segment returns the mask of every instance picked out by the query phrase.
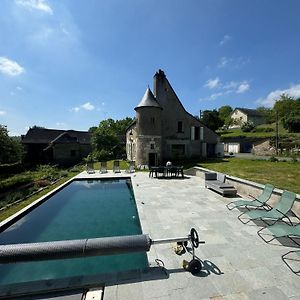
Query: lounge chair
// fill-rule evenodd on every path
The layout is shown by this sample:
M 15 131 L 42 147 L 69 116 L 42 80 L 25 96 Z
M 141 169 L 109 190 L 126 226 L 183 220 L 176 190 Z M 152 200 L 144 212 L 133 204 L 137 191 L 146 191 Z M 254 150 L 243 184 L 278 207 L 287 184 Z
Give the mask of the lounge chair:
M 289 212 L 293 205 L 296 198 L 296 194 L 285 190 L 282 194 L 279 201 L 272 209 L 268 211 L 255 209 L 255 210 L 245 212 L 238 216 L 238 218 L 242 223 L 246 224 L 252 220 L 261 220 L 268 225 L 270 225 L 265 221 L 268 220 L 272 220 L 274 225 L 278 220 L 280 220 L 285 221 L 282 219 L 287 218 L 290 224 L 293 225 L 288 215 L 286 214 Z M 245 223 L 243 220 L 245 215 L 247 215 L 247 220 Z
M 257 232 L 260 237 L 266 242 L 268 243 L 277 238 L 286 237 L 290 238 L 295 243 L 300 246 L 300 243 L 295 240 L 294 237 L 299 238 L 300 238 L 300 224 L 293 226 L 286 224 L 281 224 L 276 224 L 264 228 L 264 227 Z M 265 236 L 270 234 L 267 234 L 262 232 L 266 230 L 265 229 L 269 230 L 272 234 L 272 238 L 267 240 Z
M 263 191 L 262 192 L 255 200 L 239 199 L 235 200 L 231 202 L 226 205 L 229 210 L 231 210 L 235 208 L 242 207 L 248 208 L 248 206 L 256 208 L 259 207 L 265 207 L 269 209 L 271 209 L 271 206 L 270 206 L 266 203 L 270 198 L 274 189 L 274 186 L 270 184 L 266 184 Z
M 94 168 L 94 164 L 92 162 L 88 162 L 86 165 L 86 172 L 89 174 L 94 174 L 95 172 Z
M 120 173 L 121 172 L 120 167 L 120 161 L 119 160 L 115 160 L 113 163 L 113 172 L 116 173 Z
M 205 173 L 205 187 L 215 191 L 223 195 L 224 196 L 235 196 L 237 192 L 236 188 L 232 185 L 227 183 L 225 183 L 226 177 L 226 175 L 221 173 L 216 173 L 209 172 Z
M 135 171 L 135 166 L 133 161 L 130 161 L 128 168 L 128 169 L 125 170 L 126 173 L 134 173 Z
M 299 258 L 300 256 L 300 250 L 293 250 L 295 251 L 290 251 L 281 256 L 283 261 L 294 274 L 299 275 L 300 275 L 300 269 L 296 271 L 297 270 L 294 270 L 287 261 L 289 260 L 292 261 L 298 261 L 298 263 L 300 262 L 300 258 L 296 259 L 297 258 L 294 258 L 296 254 Z M 295 254 L 294 257 L 289 257 L 291 253 Z
M 101 161 L 100 164 L 100 173 L 103 173 L 101 174 L 106 173 L 107 173 L 107 162 L 105 161 Z

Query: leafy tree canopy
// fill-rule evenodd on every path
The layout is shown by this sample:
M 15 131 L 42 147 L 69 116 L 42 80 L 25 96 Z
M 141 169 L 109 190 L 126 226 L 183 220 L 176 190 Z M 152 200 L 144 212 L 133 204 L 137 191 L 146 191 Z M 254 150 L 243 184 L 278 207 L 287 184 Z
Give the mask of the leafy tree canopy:
M 114 120 L 110 118 L 100 122 L 98 127 L 92 127 L 88 130 L 92 133 L 92 138 L 91 138 L 93 150 L 94 157 L 98 160 L 103 160 L 112 158 L 125 153 L 125 147 L 121 145 L 120 136 L 125 136 L 126 128 L 133 122 L 132 118 L 127 117 L 127 118 L 119 120 Z
M 19 139 L 11 137 L 8 134 L 8 130 L 6 126 L 0 124 L 0 164 L 10 163 L 17 162 L 21 160 L 22 152 L 22 147 Z
M 229 117 L 233 110 L 231 106 L 227 105 L 223 105 L 225 106 L 221 106 L 218 110 L 219 118 L 225 122 L 225 120 Z
M 215 109 L 213 110 L 207 110 L 203 111 L 202 117 L 201 120 L 202 123 L 209 128 L 214 131 L 224 125 L 224 121 L 220 119 L 218 111 Z

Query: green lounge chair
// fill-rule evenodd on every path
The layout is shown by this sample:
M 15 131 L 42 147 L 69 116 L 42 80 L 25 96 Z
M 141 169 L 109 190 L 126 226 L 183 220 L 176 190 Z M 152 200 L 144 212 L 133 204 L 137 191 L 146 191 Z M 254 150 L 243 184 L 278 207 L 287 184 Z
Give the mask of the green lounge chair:
M 289 257 L 289 256 L 291 253 L 296 254 L 299 258 L 300 256 L 300 250 L 293 250 L 295 251 L 290 251 L 285 254 L 281 256 L 283 261 L 293 273 L 299 276 L 300 274 L 300 270 L 296 271 L 291 267 L 287 261 L 289 260 L 291 261 L 295 261 L 293 262 L 297 261 L 300 262 L 300 258 L 297 259 L 293 257 Z
M 280 199 L 278 203 L 270 210 L 268 211 L 255 209 L 255 210 L 245 212 L 238 216 L 238 218 L 242 223 L 246 224 L 252 220 L 261 220 L 268 225 L 270 225 L 265 221 L 268 220 L 273 220 L 273 224 L 279 220 L 283 220 L 286 217 L 292 226 L 293 224 L 287 214 L 289 212 L 293 205 L 296 198 L 296 194 L 285 190 L 282 194 Z M 248 219 L 245 223 L 243 220 L 243 218 L 246 214 Z
M 293 238 L 296 237 L 300 238 L 300 224 L 293 226 L 286 224 L 274 224 L 274 225 L 266 227 L 261 229 L 257 232 L 260 237 L 266 242 L 268 243 L 277 238 L 283 237 L 287 237 L 289 238 L 298 245 L 300 246 L 299 242 L 298 242 Z M 266 235 L 270 235 L 262 232 L 266 229 L 268 229 L 272 234 L 272 238 L 268 240 L 264 237 Z
M 239 199 L 231 202 L 226 205 L 229 210 L 240 207 L 244 207 L 248 209 L 248 206 L 257 208 L 258 207 L 265 207 L 266 205 L 266 208 L 271 209 L 271 207 L 267 204 L 266 203 L 270 198 L 274 189 L 274 186 L 270 184 L 266 184 L 261 194 L 254 200 L 253 201 L 244 199 Z

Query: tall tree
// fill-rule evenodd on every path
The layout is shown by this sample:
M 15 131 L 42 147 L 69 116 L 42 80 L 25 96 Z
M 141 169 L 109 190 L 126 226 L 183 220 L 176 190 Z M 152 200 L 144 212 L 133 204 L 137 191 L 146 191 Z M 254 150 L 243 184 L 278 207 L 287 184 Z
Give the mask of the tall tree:
M 133 122 L 132 118 L 127 117 L 127 118 L 119 120 L 114 120 L 110 118 L 100 122 L 98 127 L 91 127 L 89 131 L 92 133 L 92 141 L 93 153 L 97 160 L 101 160 L 116 157 L 116 155 L 122 155 L 125 151 L 125 147 L 121 144 L 122 136 L 125 136 L 126 128 Z
M 225 120 L 229 117 L 230 117 L 231 114 L 233 110 L 231 106 L 227 105 L 223 105 L 225 106 L 221 106 L 218 110 L 219 118 L 225 122 Z
M 0 124 L 0 164 L 17 162 L 21 160 L 22 156 L 22 147 L 20 142 L 21 141 L 17 139 L 9 136 L 8 134 L 8 130 L 6 126 Z
M 224 121 L 220 119 L 218 111 L 215 109 L 213 110 L 205 110 L 202 115 L 201 122 L 209 128 L 214 131 L 224 125 Z
M 287 117 L 288 117 L 289 114 L 294 111 L 300 111 L 300 99 L 296 99 L 286 94 L 282 94 L 278 100 L 275 103 L 273 107 L 273 111 L 274 113 L 278 113 L 278 117 L 281 119 Z

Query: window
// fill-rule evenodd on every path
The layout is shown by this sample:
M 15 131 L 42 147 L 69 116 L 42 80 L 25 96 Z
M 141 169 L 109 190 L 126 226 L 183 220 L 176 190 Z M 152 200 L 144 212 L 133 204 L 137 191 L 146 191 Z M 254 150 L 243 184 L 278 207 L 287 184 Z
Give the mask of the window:
M 73 157 L 77 156 L 76 155 L 76 150 L 71 150 L 70 152 L 70 156 Z
M 200 138 L 200 127 L 198 126 L 192 126 L 191 129 L 191 140 L 199 140 Z
M 155 125 L 153 124 L 155 124 L 155 119 L 156 118 L 152 117 L 150 119 L 151 124 Z
M 173 144 L 171 149 L 172 157 L 173 158 L 183 158 L 185 155 L 185 145 L 183 144 Z
M 155 147 L 154 143 L 151 143 L 150 145 L 150 149 L 153 149 L 151 150 L 155 149 Z
M 183 125 L 182 121 L 178 121 L 178 125 L 177 132 L 179 133 L 183 133 Z
M 199 126 L 195 126 L 195 130 L 194 135 L 195 133 L 194 137 L 196 137 L 193 139 L 198 140 L 200 139 L 200 127 Z

